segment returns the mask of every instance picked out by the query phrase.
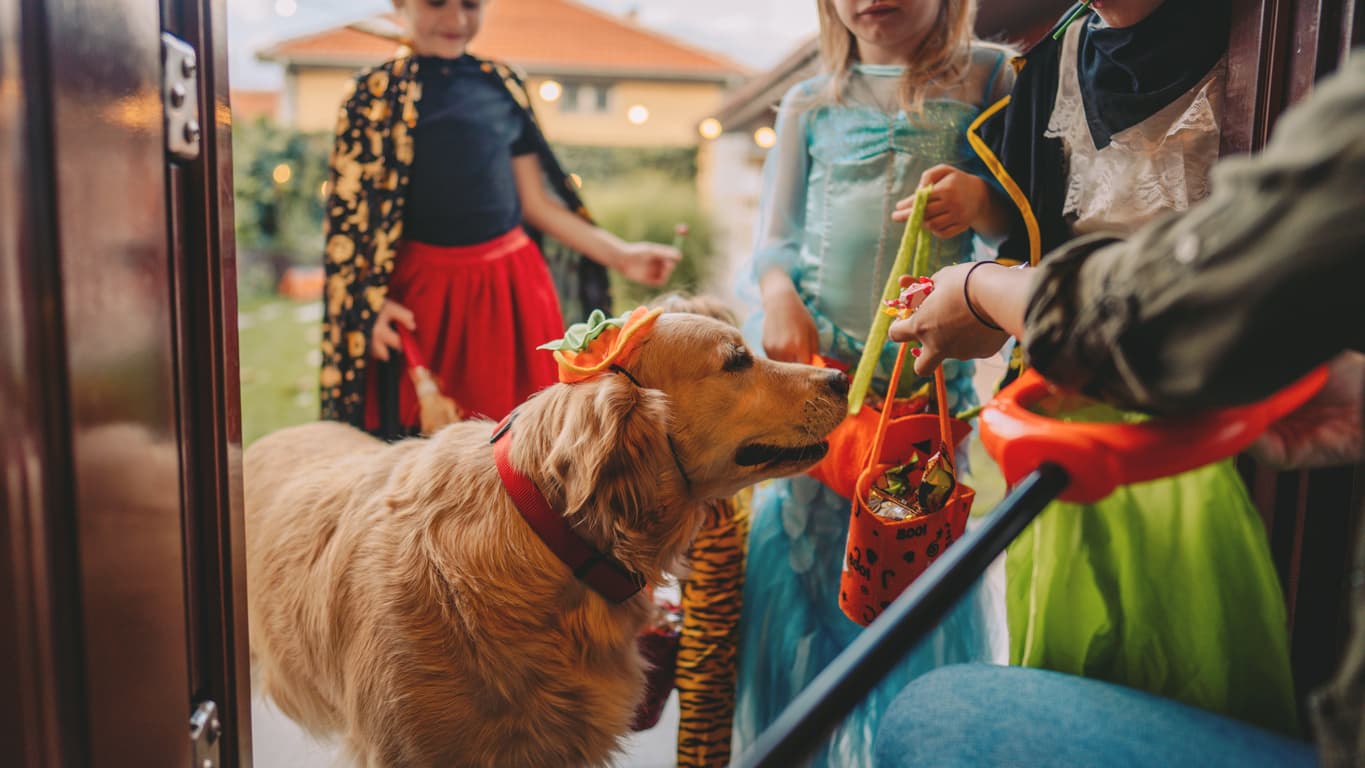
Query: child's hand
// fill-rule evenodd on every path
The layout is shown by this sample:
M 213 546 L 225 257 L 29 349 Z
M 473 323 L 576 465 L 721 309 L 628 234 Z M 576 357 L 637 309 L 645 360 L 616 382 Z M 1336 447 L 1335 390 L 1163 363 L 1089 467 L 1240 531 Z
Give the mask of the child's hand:
M 985 181 L 979 177 L 961 171 L 948 165 L 940 164 L 927 170 L 921 175 L 920 186 L 932 184 L 933 188 L 925 212 L 925 226 L 932 233 L 941 238 L 950 238 L 961 234 L 978 223 L 986 212 L 990 202 L 989 191 Z M 901 223 L 909 220 L 914 204 L 914 195 L 898 201 L 892 219 Z
M 1357 352 L 1344 352 L 1330 363 L 1328 379 L 1322 390 L 1300 408 L 1274 424 L 1250 447 L 1249 453 L 1259 461 L 1279 469 L 1293 469 L 1342 465 L 1358 462 L 1365 456 L 1365 440 L 1362 436 L 1362 391 L 1365 386 L 1365 356 Z
M 401 350 L 401 339 L 397 331 L 393 328 L 392 323 L 397 322 L 410 331 L 416 331 L 415 320 L 412 312 L 405 307 L 391 300 L 386 300 L 377 315 L 371 337 L 370 352 L 372 357 L 386 363 L 390 358 L 390 349 L 397 351 Z
M 818 331 L 813 319 L 804 305 L 787 275 L 777 270 L 764 277 L 762 286 L 764 315 L 762 333 L 762 344 L 767 355 L 771 360 L 809 364 L 819 349 Z
M 629 280 L 651 286 L 658 287 L 666 283 L 680 260 L 682 255 L 677 249 L 669 246 L 648 242 L 627 243 L 616 266 L 617 271 Z
M 922 376 L 932 374 L 934 368 L 946 358 L 964 360 L 988 357 L 998 351 L 1009 338 L 1009 334 L 986 326 L 971 311 L 965 303 L 964 281 L 973 264 L 960 264 L 945 268 L 932 276 L 934 288 L 908 317 L 893 322 L 889 330 L 890 339 L 897 342 L 918 341 L 921 345 L 915 360 L 915 372 Z M 973 276 L 974 283 L 981 275 Z

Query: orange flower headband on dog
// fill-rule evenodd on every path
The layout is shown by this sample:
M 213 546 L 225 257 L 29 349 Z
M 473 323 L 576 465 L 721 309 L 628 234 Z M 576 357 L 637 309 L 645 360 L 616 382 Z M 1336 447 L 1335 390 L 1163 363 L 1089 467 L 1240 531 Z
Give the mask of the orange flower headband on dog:
M 629 313 L 615 318 L 609 318 L 600 310 L 593 310 L 586 322 L 571 325 L 563 338 L 541 345 L 537 349 L 552 350 L 559 367 L 559 380 L 564 383 L 578 382 L 608 371 L 614 366 L 624 366 L 637 349 L 639 342 L 647 336 L 663 309 L 659 308 L 651 310 L 644 307 L 639 307 Z

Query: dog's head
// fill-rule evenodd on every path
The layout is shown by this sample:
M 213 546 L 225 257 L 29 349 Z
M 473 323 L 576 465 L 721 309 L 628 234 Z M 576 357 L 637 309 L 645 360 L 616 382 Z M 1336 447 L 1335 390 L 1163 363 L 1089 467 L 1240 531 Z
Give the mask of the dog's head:
M 810 366 L 773 362 L 751 352 L 735 328 L 710 318 L 671 313 L 663 315 L 628 369 L 639 385 L 665 393 L 669 399 L 670 423 L 669 432 L 694 499 L 722 498 L 760 480 L 805 471 L 823 457 L 828 446 L 823 440 L 845 415 L 848 380 L 842 373 Z
M 848 382 L 843 374 L 809 366 L 772 362 L 750 352 L 735 328 L 707 317 L 672 313 L 661 316 L 623 373 L 611 373 L 573 384 L 552 386 L 525 403 L 517 420 L 513 462 L 524 468 L 539 467 L 532 474 L 542 492 L 576 524 L 584 535 L 650 579 L 684 551 L 700 522 L 700 501 L 725 497 L 759 480 L 804 471 L 825 455 L 824 437 L 844 418 Z

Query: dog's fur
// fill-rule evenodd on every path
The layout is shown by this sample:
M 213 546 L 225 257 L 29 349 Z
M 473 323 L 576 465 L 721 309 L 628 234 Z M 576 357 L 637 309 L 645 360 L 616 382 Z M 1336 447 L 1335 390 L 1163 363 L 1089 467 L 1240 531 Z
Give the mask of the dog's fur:
M 652 607 L 645 594 L 612 605 L 575 578 L 528 527 L 502 488 L 489 443 L 490 421 L 453 424 L 431 437 L 387 445 L 340 423 L 317 423 L 276 432 L 248 448 L 245 464 L 251 648 L 261 689 L 292 719 L 317 733 L 341 733 L 361 766 L 567 766 L 604 764 L 615 751 L 643 694 L 644 662 L 635 644 Z M 665 313 L 628 367 L 633 378 L 618 373 L 546 389 L 522 405 L 510 433 L 512 463 L 596 546 L 653 582 L 682 556 L 700 522 L 702 500 L 725 497 L 758 480 L 805 470 L 823 455 L 822 439 L 842 419 L 847 380 L 829 371 L 754 358 L 733 328 L 708 318 Z

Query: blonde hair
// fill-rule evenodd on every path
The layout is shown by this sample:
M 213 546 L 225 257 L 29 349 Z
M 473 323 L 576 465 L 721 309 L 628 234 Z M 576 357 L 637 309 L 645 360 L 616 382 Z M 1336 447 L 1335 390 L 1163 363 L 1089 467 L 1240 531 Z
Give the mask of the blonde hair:
M 900 84 L 900 105 L 911 114 L 922 113 L 926 93 L 931 85 L 948 85 L 962 80 L 970 70 L 977 3 L 973 0 L 939 0 L 939 16 L 921 42 L 919 50 L 907 67 Z M 839 18 L 831 0 L 816 0 L 819 18 L 819 49 L 823 65 L 830 76 L 823 99 L 831 103 L 841 103 L 852 66 L 858 60 L 857 41 L 852 33 Z
M 707 295 L 692 296 L 680 290 L 657 297 L 648 303 L 649 308 L 663 308 L 665 312 L 694 314 L 709 317 L 737 327 L 739 323 L 733 310 L 718 298 Z

